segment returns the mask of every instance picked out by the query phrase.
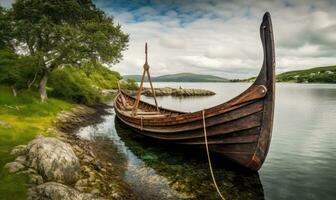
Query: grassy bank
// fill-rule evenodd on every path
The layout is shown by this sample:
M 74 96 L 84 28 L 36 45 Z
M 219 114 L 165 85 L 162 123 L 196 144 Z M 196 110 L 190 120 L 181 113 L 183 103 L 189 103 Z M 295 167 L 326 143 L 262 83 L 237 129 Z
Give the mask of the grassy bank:
M 336 65 L 332 66 L 317 67 L 308 69 L 291 71 L 286 72 L 276 75 L 276 81 L 279 82 L 301 83 L 336 83 Z M 250 77 L 252 78 L 244 79 L 236 79 L 230 81 L 232 82 L 254 82 L 256 78 L 257 77 Z
M 286 82 L 307 83 L 336 83 L 336 66 L 328 66 L 324 67 L 319 67 L 302 70 L 291 71 L 283 73 L 277 75 L 277 81 L 280 82 Z
M 55 118 L 57 113 L 63 110 L 67 110 L 73 107 L 75 105 L 64 101 L 51 98 L 47 103 L 41 103 L 38 94 L 35 92 L 26 91 L 18 92 L 18 96 L 14 97 L 10 88 L 9 87 L 0 85 L 0 162 L 0 199 L 25 199 L 27 187 L 25 185 L 27 182 L 27 178 L 22 175 L 16 175 L 10 174 L 2 167 L 8 162 L 12 161 L 15 157 L 10 155 L 11 149 L 17 145 L 26 144 L 38 134 L 49 135 L 46 131 L 52 124 L 52 122 Z

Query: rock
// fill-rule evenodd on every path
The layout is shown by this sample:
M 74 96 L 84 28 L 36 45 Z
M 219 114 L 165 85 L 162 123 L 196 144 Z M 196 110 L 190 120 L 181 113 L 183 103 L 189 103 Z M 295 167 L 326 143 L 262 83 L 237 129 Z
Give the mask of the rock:
M 91 163 L 93 164 L 92 165 L 95 170 L 100 171 L 101 171 L 102 167 L 100 163 L 96 161 L 95 161 Z
M 100 194 L 100 190 L 96 188 L 92 190 L 91 193 L 92 194 L 96 196 Z
M 89 180 L 90 182 L 94 182 L 96 178 L 95 175 L 95 173 L 93 172 L 89 172 Z
M 99 179 L 96 179 L 93 183 L 93 185 L 100 187 L 103 186 L 103 182 Z
M 42 176 L 34 174 L 30 174 L 29 177 L 29 183 L 37 185 L 39 185 L 43 183 L 43 179 Z
M 18 174 L 25 174 L 26 175 L 37 174 L 37 172 L 33 169 L 29 168 L 29 169 L 18 172 Z
M 91 174 L 92 172 L 91 168 L 85 165 L 84 165 L 80 167 L 81 171 L 84 176 L 90 176 L 90 172 Z
M 215 92 L 203 89 L 192 89 L 188 88 L 184 89 L 180 88 L 162 87 L 164 88 L 155 88 L 155 92 L 156 96 L 170 96 L 168 95 L 175 96 L 204 96 L 215 95 Z M 143 92 L 142 94 L 146 96 L 153 96 L 151 89 L 152 88 L 144 88 Z
M 90 200 L 99 199 L 91 194 L 85 193 L 81 193 L 78 191 L 68 186 L 59 183 L 53 182 L 49 182 L 42 184 L 32 188 L 28 190 L 28 200 Z
M 75 185 L 75 188 L 81 191 L 81 188 L 84 188 L 88 186 L 88 179 L 81 179 L 77 181 Z
M 93 152 L 94 151 L 89 151 L 89 155 L 93 157 L 95 157 L 95 156 Z
M 62 183 L 74 183 L 78 179 L 80 170 L 80 165 L 78 159 L 74 153 L 70 145 L 59 140 L 55 138 L 49 137 L 41 137 L 31 141 L 27 146 L 28 151 L 27 158 L 28 166 L 34 169 L 47 181 L 56 181 Z
M 85 153 L 84 152 L 83 149 L 82 149 L 77 145 L 73 145 L 73 149 L 76 153 L 81 154 Z
M 12 155 L 18 156 L 23 155 L 24 155 L 28 152 L 27 151 L 26 145 L 19 145 L 15 147 L 14 147 L 10 153 Z
M 22 155 L 23 156 L 18 156 L 15 160 L 15 162 L 18 162 L 22 164 L 23 165 L 27 165 L 27 163 L 26 156 Z
M 7 163 L 4 167 L 4 168 L 9 169 L 7 170 L 11 173 L 15 173 L 24 169 L 25 167 L 25 166 L 18 162 L 14 161 L 14 162 Z
M 94 160 L 93 157 L 89 156 L 85 154 L 84 153 L 84 157 L 82 161 L 85 163 L 90 163 Z

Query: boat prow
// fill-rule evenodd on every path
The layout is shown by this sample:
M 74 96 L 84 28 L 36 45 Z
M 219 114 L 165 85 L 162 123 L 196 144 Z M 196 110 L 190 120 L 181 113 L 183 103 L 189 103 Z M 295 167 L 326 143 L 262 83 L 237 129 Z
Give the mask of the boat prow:
M 190 113 L 161 108 L 147 103 L 128 95 L 121 90 L 115 99 L 114 106 L 118 118 L 124 123 L 139 133 L 148 137 L 169 142 L 187 145 L 191 148 L 193 146 L 204 147 L 205 143 L 204 134 L 204 127 L 207 132 L 207 139 L 210 151 L 216 152 L 226 157 L 251 170 L 256 171 L 261 167 L 267 155 L 271 140 L 273 122 L 274 104 L 275 82 L 275 60 L 273 34 L 271 18 L 269 13 L 265 13 L 260 28 L 260 33 L 264 55 L 264 61 L 260 72 L 254 83 L 245 91 L 236 97 L 226 102 L 211 108 Z M 137 112 L 134 114 L 134 107 L 137 103 Z M 204 126 L 203 121 L 205 121 L 205 128 Z

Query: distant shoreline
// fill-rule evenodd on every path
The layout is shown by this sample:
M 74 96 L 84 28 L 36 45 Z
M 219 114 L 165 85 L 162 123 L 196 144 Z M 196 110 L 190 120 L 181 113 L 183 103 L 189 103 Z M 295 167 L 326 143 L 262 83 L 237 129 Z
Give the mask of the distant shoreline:
M 295 83 L 317 83 L 336 84 L 336 65 L 334 66 L 330 66 L 318 67 L 301 70 L 297 70 L 285 72 L 280 74 L 276 75 L 276 81 L 279 82 L 286 82 L 286 83 L 290 82 Z M 172 74 L 154 77 L 152 77 L 152 82 L 197 82 L 201 83 L 203 82 L 207 83 L 224 82 L 232 82 L 230 83 L 239 82 L 254 82 L 256 77 L 252 77 L 244 79 L 229 79 L 221 77 L 210 75 L 197 74 L 189 73 L 180 73 L 176 74 Z M 132 79 L 136 81 L 140 82 L 141 78 L 141 75 L 127 75 L 122 77 L 125 79 Z M 145 79 L 145 82 L 149 81 Z

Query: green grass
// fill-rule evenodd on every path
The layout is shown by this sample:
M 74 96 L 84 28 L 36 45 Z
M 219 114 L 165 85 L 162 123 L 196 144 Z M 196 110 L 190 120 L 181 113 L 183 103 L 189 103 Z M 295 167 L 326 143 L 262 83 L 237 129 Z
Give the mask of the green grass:
M 18 92 L 18 96 L 14 97 L 9 87 L 3 86 L 0 85 L 0 121 L 7 123 L 12 127 L 8 128 L 0 126 L 0 199 L 26 199 L 26 190 L 27 176 L 10 174 L 2 167 L 8 162 L 12 161 L 16 158 L 9 154 L 12 148 L 21 144 L 26 144 L 38 134 L 47 135 L 46 130 L 47 128 L 51 127 L 53 121 L 57 113 L 63 110 L 67 110 L 73 107 L 73 104 L 63 101 L 51 98 L 49 99 L 47 103 L 42 103 L 39 101 L 39 97 L 37 93 L 28 91 Z
M 336 83 L 336 65 L 334 66 L 317 67 L 303 70 L 298 70 L 285 72 L 277 75 L 276 78 L 277 82 L 281 82 L 300 83 Z M 257 77 L 250 77 L 252 78 L 242 79 L 236 79 L 230 81 L 234 82 L 254 82 L 256 78 Z

